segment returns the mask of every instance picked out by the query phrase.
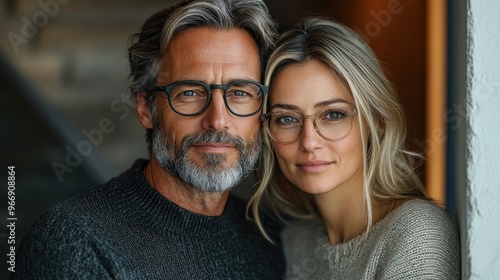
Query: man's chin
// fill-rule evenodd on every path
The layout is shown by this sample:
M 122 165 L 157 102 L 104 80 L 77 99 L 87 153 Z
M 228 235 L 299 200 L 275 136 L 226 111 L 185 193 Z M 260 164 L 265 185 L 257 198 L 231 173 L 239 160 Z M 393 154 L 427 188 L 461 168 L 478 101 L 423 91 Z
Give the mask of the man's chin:
M 230 190 L 242 181 L 243 174 L 238 168 L 228 169 L 223 169 L 217 170 L 220 168 L 196 168 L 192 167 L 194 168 L 189 168 L 189 172 L 183 172 L 179 174 L 182 180 L 189 184 L 193 186 L 197 189 L 203 192 L 224 192 Z

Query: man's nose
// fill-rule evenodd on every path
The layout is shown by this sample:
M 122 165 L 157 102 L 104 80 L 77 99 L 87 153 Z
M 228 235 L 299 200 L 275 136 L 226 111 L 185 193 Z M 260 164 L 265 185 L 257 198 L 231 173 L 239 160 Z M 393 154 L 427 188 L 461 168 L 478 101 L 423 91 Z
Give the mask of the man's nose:
M 226 106 L 223 95 L 224 91 L 220 89 L 213 89 L 211 93 L 211 99 L 209 103 L 207 108 L 203 114 L 202 125 L 204 129 L 214 131 L 223 131 L 229 128 L 231 114 Z

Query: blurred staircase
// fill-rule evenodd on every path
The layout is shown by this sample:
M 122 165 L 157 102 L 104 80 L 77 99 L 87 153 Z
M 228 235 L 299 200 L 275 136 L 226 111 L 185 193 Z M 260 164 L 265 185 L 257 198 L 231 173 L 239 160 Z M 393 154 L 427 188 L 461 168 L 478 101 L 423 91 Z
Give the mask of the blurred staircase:
M 0 9 L 0 34 L 5 34 L 1 41 L 0 51 L 6 59 L 36 91 L 40 102 L 45 104 L 73 128 L 73 133 L 62 131 L 63 148 L 67 145 L 76 149 L 78 144 L 88 139 L 81 131 L 95 132 L 92 155 L 100 154 L 104 162 L 100 163 L 113 173 L 125 170 L 135 158 L 147 156 L 144 131 L 137 120 L 133 107 L 126 102 L 131 102 L 127 79 L 129 71 L 127 54 L 128 38 L 131 34 L 138 31 L 145 19 L 155 12 L 169 4 L 170 1 L 147 0 L 143 1 L 122 0 L 90 1 L 64 0 L 7 0 Z M 102 174 L 103 180 L 117 174 Z M 106 125 L 107 133 L 100 129 L 103 121 Z M 96 129 L 101 130 L 103 136 L 99 138 Z M 26 41 L 16 41 L 22 37 Z

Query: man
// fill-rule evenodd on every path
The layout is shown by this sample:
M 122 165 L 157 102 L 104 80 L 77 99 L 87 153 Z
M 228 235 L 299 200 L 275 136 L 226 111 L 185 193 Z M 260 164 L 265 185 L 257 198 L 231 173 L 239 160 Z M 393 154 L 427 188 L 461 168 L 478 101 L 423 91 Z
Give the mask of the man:
M 151 161 L 137 160 L 131 169 L 107 183 L 53 207 L 37 221 L 20 246 L 16 270 L 11 279 L 280 279 L 283 272 L 283 258 L 280 249 L 265 241 L 251 223 L 245 220 L 245 203 L 228 192 L 253 170 L 261 147 L 259 115 L 267 88 L 261 85 L 262 71 L 266 57 L 274 44 L 275 27 L 262 0 L 220 0 L 198 1 L 181 1 L 149 18 L 139 33 L 133 36 L 129 54 L 133 81 L 131 88 L 136 97 L 138 117 L 147 131 L 151 157 Z

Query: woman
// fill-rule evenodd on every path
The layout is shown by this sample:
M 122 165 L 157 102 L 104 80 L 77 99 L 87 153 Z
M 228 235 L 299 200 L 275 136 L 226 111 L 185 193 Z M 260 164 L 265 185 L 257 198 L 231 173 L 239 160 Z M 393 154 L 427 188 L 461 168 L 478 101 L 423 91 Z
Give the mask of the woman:
M 270 87 L 263 120 L 266 132 L 262 166 L 262 180 L 257 191 L 250 201 L 249 208 L 263 234 L 267 236 L 259 216 L 261 207 L 270 207 L 280 217 L 297 218 L 285 228 L 282 238 L 287 262 L 287 278 L 306 279 L 460 279 L 459 241 L 456 229 L 445 212 L 427 198 L 425 191 L 412 166 L 412 158 L 416 155 L 404 149 L 406 134 L 404 116 L 396 94 L 374 54 L 358 35 L 342 25 L 321 18 L 310 18 L 302 22 L 298 28 L 282 35 L 267 67 L 266 82 Z

